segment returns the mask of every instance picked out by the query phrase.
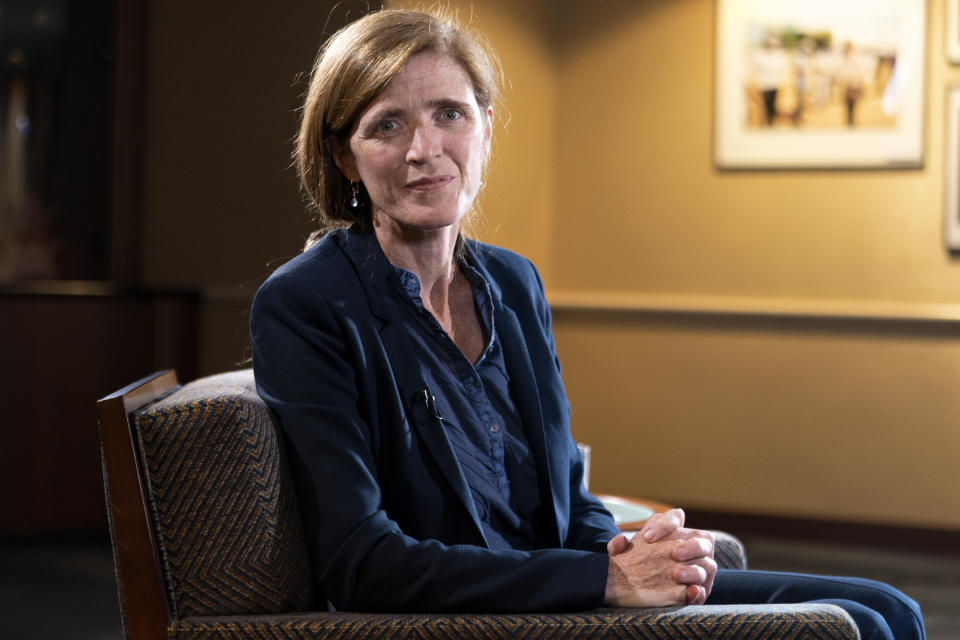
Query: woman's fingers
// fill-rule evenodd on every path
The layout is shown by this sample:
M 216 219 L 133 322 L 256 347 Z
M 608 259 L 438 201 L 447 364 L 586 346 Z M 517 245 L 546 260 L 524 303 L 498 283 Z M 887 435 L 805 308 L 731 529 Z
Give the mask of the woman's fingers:
M 674 531 L 684 526 L 685 518 L 685 514 L 682 509 L 676 508 L 662 513 L 655 514 L 648 519 L 641 530 L 641 534 L 647 542 L 654 542 L 667 536 Z
M 664 606 L 670 604 L 703 604 L 710 595 L 717 567 L 713 559 L 714 539 L 710 532 L 683 528 L 684 514 L 679 508 L 651 517 L 632 544 L 621 533 L 606 543 L 610 561 L 605 602 L 617 606 Z
M 703 571 L 702 567 L 692 568 L 673 559 L 671 554 L 675 541 L 651 544 L 635 539 L 622 553 L 612 553 L 618 550 L 620 536 L 615 536 L 608 544 L 609 557 L 608 574 L 604 602 L 609 606 L 648 607 L 684 605 L 688 597 L 688 585 L 676 578 L 675 569 L 682 566 L 681 577 L 690 580 L 705 580 L 705 572 L 697 579 L 692 573 Z
M 682 562 L 704 557 L 713 557 L 714 549 L 714 537 L 710 532 L 698 530 L 684 530 L 685 539 L 675 546 L 672 554 L 675 560 Z
M 619 534 L 608 541 L 607 546 L 608 555 L 612 556 L 623 553 L 627 549 L 629 542 L 623 534 Z
M 701 558 L 697 560 L 683 565 L 679 565 L 674 568 L 673 577 L 676 582 L 690 586 L 697 586 L 703 588 L 703 601 L 710 594 L 717 569 L 715 561 L 711 558 Z
M 718 566 L 712 557 L 703 559 L 702 562 L 704 567 L 707 572 L 707 579 L 702 585 L 705 590 L 704 600 L 710 595 L 714 581 L 718 568 Z
M 707 580 L 708 576 L 706 569 L 698 564 L 687 564 L 685 565 L 679 565 L 674 568 L 673 577 L 679 583 L 689 585 L 701 585 Z
M 689 605 L 700 605 L 704 604 L 709 594 L 707 592 L 701 585 L 688 585 L 686 592 L 687 599 L 686 604 Z

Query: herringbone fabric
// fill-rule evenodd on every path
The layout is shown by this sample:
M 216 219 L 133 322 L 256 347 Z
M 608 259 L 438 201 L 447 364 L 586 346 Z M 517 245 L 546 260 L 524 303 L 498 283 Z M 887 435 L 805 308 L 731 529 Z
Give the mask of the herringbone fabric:
M 198 379 L 134 415 L 173 617 L 167 630 L 170 640 L 240 639 L 244 640 L 397 639 L 437 640 L 476 638 L 487 640 L 554 639 L 618 639 L 854 640 L 859 637 L 852 620 L 841 608 L 825 605 L 718 606 L 652 610 L 603 610 L 566 614 L 506 615 L 363 614 L 318 612 L 296 613 L 310 604 L 311 576 L 293 487 L 270 412 L 257 395 L 250 370 Z M 745 553 L 737 538 L 717 532 L 717 560 L 721 567 L 745 567 Z
M 467 638 L 490 640 L 614 640 L 726 639 L 749 640 L 818 640 L 857 639 L 859 635 L 852 620 L 841 609 L 827 605 L 803 605 L 723 606 L 695 607 L 667 610 L 597 610 L 587 613 L 515 615 L 395 615 L 334 613 L 286 616 L 199 618 L 177 621 L 171 626 L 169 636 L 173 640 L 333 640 L 449 640 Z
M 719 568 L 730 569 L 747 569 L 747 556 L 743 545 L 740 540 L 728 533 L 719 531 L 712 531 L 715 539 L 714 558 Z
M 250 370 L 198 379 L 135 414 L 141 454 L 149 484 L 151 505 L 161 548 L 162 562 L 174 617 L 205 615 L 288 612 L 302 610 L 309 604 L 311 576 L 293 485 L 269 410 L 257 395 Z

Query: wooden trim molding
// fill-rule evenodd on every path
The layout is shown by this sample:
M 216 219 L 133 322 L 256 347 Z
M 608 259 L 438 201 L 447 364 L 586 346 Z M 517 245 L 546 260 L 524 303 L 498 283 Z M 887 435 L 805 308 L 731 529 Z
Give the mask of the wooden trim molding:
M 548 291 L 548 300 L 553 311 L 659 314 L 675 314 L 699 316 L 742 317 L 900 323 L 918 323 L 944 325 L 960 325 L 960 304 L 795 298 L 628 293 L 616 292 L 593 292 L 557 289 Z

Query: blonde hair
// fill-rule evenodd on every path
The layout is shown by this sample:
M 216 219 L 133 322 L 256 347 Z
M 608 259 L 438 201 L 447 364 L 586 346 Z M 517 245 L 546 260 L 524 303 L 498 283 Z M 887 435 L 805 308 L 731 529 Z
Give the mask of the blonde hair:
M 320 226 L 307 241 L 308 247 L 330 230 L 357 224 L 366 229 L 371 228 L 371 207 L 365 192 L 360 194 L 357 208 L 347 205 L 352 196 L 350 183 L 337 167 L 332 156 L 331 139 L 345 146 L 353 127 L 364 108 L 398 75 L 412 56 L 426 50 L 450 55 L 461 65 L 471 79 L 476 100 L 481 110 L 498 105 L 502 72 L 498 60 L 485 39 L 457 24 L 451 16 L 436 12 L 427 13 L 403 10 L 382 10 L 364 16 L 335 33 L 320 49 L 312 70 L 294 155 L 303 190 Z

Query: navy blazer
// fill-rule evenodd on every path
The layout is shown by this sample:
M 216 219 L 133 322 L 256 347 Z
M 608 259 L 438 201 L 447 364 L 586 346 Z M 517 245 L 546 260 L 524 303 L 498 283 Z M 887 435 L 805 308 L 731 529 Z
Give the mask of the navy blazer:
M 465 477 L 442 427 L 423 402 L 424 379 L 402 323 L 407 320 L 394 293 L 398 278 L 373 235 L 352 231 L 335 231 L 277 270 L 258 291 L 251 312 L 253 366 L 259 393 L 277 415 L 286 439 L 318 587 L 331 605 L 340 610 L 393 611 L 544 611 L 590 608 L 601 605 L 607 574 L 606 542 L 618 532 L 611 516 L 582 486 L 582 461 L 569 431 L 569 410 L 553 341 L 550 313 L 538 273 L 529 261 L 507 250 L 468 240 L 465 244 L 466 258 L 490 283 L 497 331 L 503 347 L 515 401 L 534 456 L 543 508 L 534 525 L 537 550 L 489 550 Z

